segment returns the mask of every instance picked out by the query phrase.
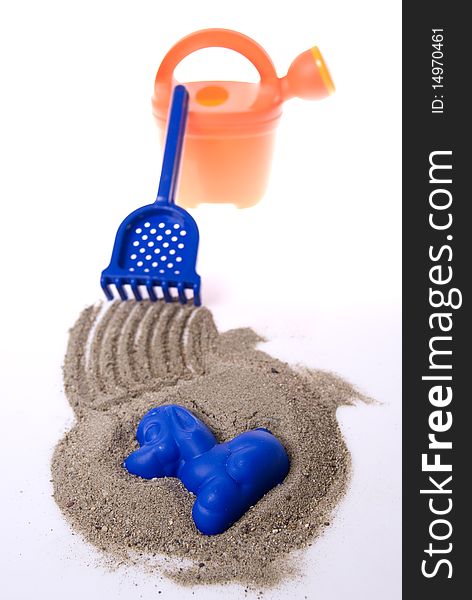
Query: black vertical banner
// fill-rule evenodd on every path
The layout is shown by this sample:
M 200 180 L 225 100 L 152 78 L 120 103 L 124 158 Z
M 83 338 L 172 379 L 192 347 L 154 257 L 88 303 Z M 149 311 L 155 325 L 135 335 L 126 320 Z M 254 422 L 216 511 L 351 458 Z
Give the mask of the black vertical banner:
M 472 275 L 472 153 L 469 147 L 472 134 L 470 111 L 472 28 L 466 15 L 467 3 L 430 0 L 403 3 L 403 427 L 403 599 L 462 599 L 470 595 L 468 583 L 472 575 L 469 544 L 471 503 L 470 496 L 472 423 L 470 417 L 471 393 L 467 376 L 472 373 L 470 301 L 470 279 Z

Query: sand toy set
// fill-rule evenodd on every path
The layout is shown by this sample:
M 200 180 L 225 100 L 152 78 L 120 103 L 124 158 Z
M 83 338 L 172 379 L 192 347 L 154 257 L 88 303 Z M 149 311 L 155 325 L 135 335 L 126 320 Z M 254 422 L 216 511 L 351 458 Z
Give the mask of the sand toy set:
M 210 29 L 194 33 L 181 40 L 167 53 L 157 72 L 152 103 L 154 115 L 165 139 L 162 170 L 156 202 L 133 211 L 121 224 L 117 232 L 110 264 L 102 273 L 101 285 L 108 300 L 114 300 L 113 287 L 117 291 L 119 299 L 125 302 L 131 296 L 139 303 L 145 297 L 153 303 L 158 302 L 200 305 L 200 277 L 196 272 L 199 232 L 195 220 L 182 206 L 194 207 L 201 203 L 232 203 L 241 208 L 255 205 L 264 193 L 268 179 L 276 129 L 281 116 L 283 101 L 295 96 L 307 99 L 322 99 L 334 91 L 332 80 L 318 48 L 307 50 L 294 60 L 286 76 L 278 78 L 273 63 L 263 48 L 251 39 L 237 32 L 223 29 Z M 268 492 L 286 478 L 291 463 L 283 445 L 267 427 L 259 427 L 241 432 L 230 441 L 219 443 L 209 428 L 186 408 L 175 404 L 165 404 L 146 412 L 138 425 L 136 437 L 139 447 L 124 459 L 123 466 L 130 474 L 146 479 L 177 477 L 187 490 L 196 495 L 191 515 L 199 532 L 208 535 L 221 534 L 238 520 Z M 253 63 L 260 75 L 259 83 L 216 81 L 177 83 L 173 75 L 176 65 L 190 53 L 206 47 L 222 47 L 237 51 Z M 181 160 L 183 175 L 178 189 Z

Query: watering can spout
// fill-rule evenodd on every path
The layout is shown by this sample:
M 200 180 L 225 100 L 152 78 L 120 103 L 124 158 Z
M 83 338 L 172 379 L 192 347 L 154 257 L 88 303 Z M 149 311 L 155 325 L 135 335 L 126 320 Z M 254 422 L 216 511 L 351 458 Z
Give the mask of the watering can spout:
M 284 101 L 293 97 L 309 100 L 314 99 L 322 99 L 334 93 L 335 87 L 326 64 L 319 49 L 315 46 L 299 55 L 292 63 L 286 76 L 280 79 L 281 90 L 282 98 Z

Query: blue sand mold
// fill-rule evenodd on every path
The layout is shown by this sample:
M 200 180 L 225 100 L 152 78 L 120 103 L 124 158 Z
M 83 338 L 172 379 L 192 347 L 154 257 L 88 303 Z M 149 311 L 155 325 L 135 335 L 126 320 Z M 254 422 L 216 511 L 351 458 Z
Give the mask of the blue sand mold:
M 146 479 L 162 477 L 178 477 L 186 488 L 197 496 L 191 513 L 196 526 L 201 533 L 208 535 L 219 534 L 226 530 L 271 489 L 283 481 L 289 470 L 289 458 L 281 442 L 267 429 L 261 428 L 244 432 L 228 442 L 219 444 L 211 431 L 187 409 L 177 405 L 165 405 L 151 410 L 145 414 L 138 425 L 136 437 L 140 447 L 126 458 L 123 465 L 130 473 Z

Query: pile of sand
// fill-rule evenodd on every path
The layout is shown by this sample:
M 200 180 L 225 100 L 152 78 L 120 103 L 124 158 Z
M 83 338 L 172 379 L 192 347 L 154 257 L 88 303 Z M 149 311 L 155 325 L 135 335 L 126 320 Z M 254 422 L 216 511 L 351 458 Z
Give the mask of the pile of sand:
M 209 310 L 170 304 L 128 301 L 112 303 L 105 311 L 98 306 L 85 309 L 71 332 L 64 368 L 65 391 L 78 421 L 56 447 L 52 464 L 55 499 L 75 530 L 119 562 L 156 555 L 181 559 L 164 561 L 163 573 L 182 584 L 238 582 L 246 585 L 269 586 L 300 571 L 302 564 L 293 551 L 309 546 L 329 522 L 332 512 L 346 488 L 351 462 L 336 420 L 336 408 L 361 397 L 350 385 L 329 373 L 297 370 L 254 348 L 260 338 L 248 328 L 218 333 Z M 185 406 L 210 427 L 220 441 L 225 441 L 250 428 L 267 427 L 283 442 L 292 463 L 285 482 L 270 492 L 225 533 L 206 537 L 197 531 L 190 516 L 194 498 L 176 479 L 167 478 L 148 481 L 131 476 L 122 468 L 122 461 L 137 445 L 134 438 L 138 421 L 149 408 L 169 403 Z

